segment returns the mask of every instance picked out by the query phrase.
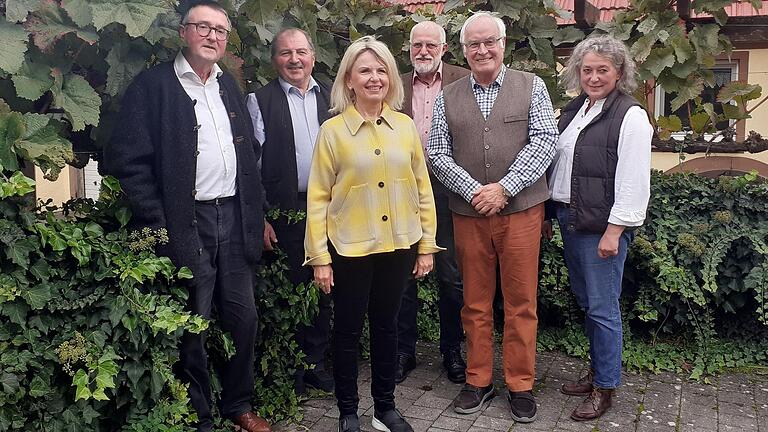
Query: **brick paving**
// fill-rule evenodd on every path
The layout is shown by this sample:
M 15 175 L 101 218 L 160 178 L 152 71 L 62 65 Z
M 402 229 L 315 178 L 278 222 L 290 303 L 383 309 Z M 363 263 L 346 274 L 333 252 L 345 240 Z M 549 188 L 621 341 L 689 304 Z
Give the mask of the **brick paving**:
M 452 383 L 444 376 L 439 353 L 435 345 L 419 344 L 419 364 L 406 381 L 396 387 L 396 406 L 410 422 L 415 432 L 548 431 L 618 431 L 622 432 L 671 431 L 685 432 L 768 431 L 768 376 L 752 374 L 726 374 L 711 378 L 710 385 L 687 380 L 685 376 L 668 373 L 625 373 L 623 383 L 614 398 L 614 405 L 601 419 L 589 422 L 575 422 L 570 419 L 570 413 L 582 398 L 560 394 L 559 388 L 563 382 L 574 379 L 584 372 L 587 366 L 586 362 L 557 353 L 540 353 L 537 358 L 537 377 L 534 389 L 538 405 L 538 417 L 532 424 L 519 424 L 512 420 L 504 394 L 505 390 L 497 351 L 495 382 L 498 395 L 483 411 L 469 415 L 461 415 L 453 412 L 451 402 L 462 386 Z M 333 397 L 309 399 L 303 405 L 304 419 L 298 424 L 280 425 L 275 428 L 276 432 L 334 432 L 338 430 L 338 411 Z M 370 394 L 370 371 L 368 362 L 361 362 L 359 383 L 361 424 L 363 431 L 374 431 L 370 424 L 373 410 Z

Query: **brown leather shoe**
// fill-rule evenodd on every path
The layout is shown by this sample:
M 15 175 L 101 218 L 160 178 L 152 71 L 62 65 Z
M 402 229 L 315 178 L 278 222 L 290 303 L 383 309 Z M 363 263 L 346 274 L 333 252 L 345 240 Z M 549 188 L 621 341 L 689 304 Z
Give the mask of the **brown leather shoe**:
M 248 411 L 236 417 L 232 420 L 235 425 L 247 432 L 273 432 L 267 421 L 252 412 Z
M 571 418 L 576 421 L 584 421 L 596 419 L 604 414 L 612 405 L 612 397 L 615 389 L 605 389 L 594 387 L 592 391 L 576 409 L 571 413 Z
M 586 375 L 579 378 L 578 382 L 572 383 L 566 383 L 561 386 L 561 392 L 564 394 L 574 396 L 587 396 L 592 392 L 593 388 L 593 371 L 590 369 Z

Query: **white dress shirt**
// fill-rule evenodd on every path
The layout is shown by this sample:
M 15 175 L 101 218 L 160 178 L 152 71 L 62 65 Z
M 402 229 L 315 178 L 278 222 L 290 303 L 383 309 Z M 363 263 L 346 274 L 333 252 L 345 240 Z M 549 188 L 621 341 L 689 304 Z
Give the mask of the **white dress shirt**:
M 310 168 L 314 147 L 320 127 L 317 108 L 317 99 L 320 87 L 311 76 L 307 91 L 304 95 L 299 89 L 281 78 L 278 81 L 286 96 L 291 118 L 296 156 L 298 192 L 306 192 L 307 188 Z M 255 94 L 250 93 L 247 98 L 247 104 L 253 125 L 255 138 L 263 144 L 266 138 L 264 120 Z
M 623 226 L 640 226 L 645 219 L 647 206 L 650 196 L 650 169 L 652 128 L 644 110 L 637 106 L 633 106 L 626 112 L 621 125 L 617 150 L 618 156 L 615 178 L 615 192 L 614 203 L 607 223 Z M 602 110 L 605 99 L 598 100 L 590 110 L 586 111 L 590 99 L 586 99 L 584 104 L 571 122 L 560 135 L 550 173 L 549 186 L 552 200 L 570 204 L 571 192 L 571 181 L 574 147 L 579 134 Z
M 229 116 L 220 94 L 219 77 L 223 72 L 215 63 L 212 72 L 204 84 L 201 79 L 194 71 L 180 51 L 174 60 L 174 70 L 180 83 L 189 97 L 194 101 L 194 109 L 199 128 L 198 132 L 195 195 L 195 199 L 201 201 L 236 195 L 236 179 L 237 171 L 235 150 Z

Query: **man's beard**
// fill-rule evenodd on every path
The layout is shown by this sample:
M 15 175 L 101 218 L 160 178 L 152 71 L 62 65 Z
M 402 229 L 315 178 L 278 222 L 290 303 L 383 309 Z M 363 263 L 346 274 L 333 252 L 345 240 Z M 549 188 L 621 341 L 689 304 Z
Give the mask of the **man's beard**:
M 414 62 L 414 69 L 418 75 L 429 75 L 433 73 L 438 69 L 440 62 L 440 58 L 433 58 L 431 62 L 429 63 L 418 62 Z

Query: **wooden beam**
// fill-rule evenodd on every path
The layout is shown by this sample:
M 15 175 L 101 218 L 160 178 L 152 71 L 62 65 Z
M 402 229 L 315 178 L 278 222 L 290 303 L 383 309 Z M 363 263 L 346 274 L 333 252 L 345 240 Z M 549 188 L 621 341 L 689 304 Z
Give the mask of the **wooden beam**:
M 593 28 L 595 24 L 599 22 L 600 10 L 586 0 L 574 0 L 574 19 L 578 28 L 586 29 Z

